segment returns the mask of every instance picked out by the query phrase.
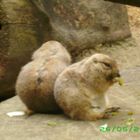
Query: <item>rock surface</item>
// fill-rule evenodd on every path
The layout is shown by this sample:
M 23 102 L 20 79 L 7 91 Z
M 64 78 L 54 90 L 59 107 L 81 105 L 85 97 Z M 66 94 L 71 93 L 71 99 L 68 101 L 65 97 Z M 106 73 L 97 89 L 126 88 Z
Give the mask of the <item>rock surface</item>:
M 63 42 L 68 48 L 71 51 L 75 51 L 79 52 L 81 50 L 89 48 L 94 48 L 97 44 L 114 41 L 126 38 L 127 37 L 131 35 L 130 31 L 128 21 L 127 11 L 125 6 L 119 4 L 115 4 L 111 2 L 106 2 L 103 0 L 91 0 L 93 1 L 85 0 L 77 0 L 79 1 L 71 0 L 50 0 L 52 1 L 44 0 L 39 0 L 35 1 L 33 0 L 34 3 L 48 16 L 50 20 L 50 24 L 52 28 L 52 38 L 59 41 Z

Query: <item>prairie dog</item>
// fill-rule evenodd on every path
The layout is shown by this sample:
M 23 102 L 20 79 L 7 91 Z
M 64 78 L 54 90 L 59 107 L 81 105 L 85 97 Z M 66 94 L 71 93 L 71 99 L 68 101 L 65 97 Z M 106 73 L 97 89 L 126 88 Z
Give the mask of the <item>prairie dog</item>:
M 54 99 L 53 91 L 54 87 L 54 84 L 57 77 L 71 62 L 71 58 L 68 52 L 67 51 L 59 42 L 55 41 L 47 41 L 49 42 L 43 44 L 39 49 L 34 52 L 32 57 L 32 61 L 26 64 L 21 70 L 17 79 L 16 86 L 16 93 L 27 107 L 27 109 L 33 111 L 33 112 L 46 113 L 57 113 L 60 109 L 56 103 Z
M 114 84 L 117 80 L 116 81 L 117 77 L 120 77 L 119 72 L 116 61 L 109 57 L 109 56 L 102 54 L 96 54 L 89 57 L 88 57 L 77 63 L 73 64 L 65 69 L 57 78 L 54 89 L 54 94 L 56 101 L 65 114 L 71 118 L 75 119 L 84 120 L 94 120 L 104 118 L 106 109 L 107 109 L 108 105 L 107 96 L 106 97 L 106 92 L 110 86 Z

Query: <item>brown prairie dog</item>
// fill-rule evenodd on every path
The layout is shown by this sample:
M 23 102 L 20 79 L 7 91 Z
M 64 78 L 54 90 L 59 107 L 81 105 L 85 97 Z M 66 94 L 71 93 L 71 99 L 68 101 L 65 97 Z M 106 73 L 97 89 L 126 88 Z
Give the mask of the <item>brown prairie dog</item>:
M 17 79 L 16 86 L 16 92 L 27 107 L 27 109 L 33 111 L 33 112 L 46 113 L 56 113 L 60 110 L 55 101 L 54 98 L 53 92 L 54 86 L 55 81 L 57 77 L 71 62 L 71 58 L 68 52 L 67 51 L 59 42 L 55 41 L 47 41 L 49 42 L 43 44 L 39 49 L 35 51 L 32 57 L 32 61 L 25 65 L 22 69 Z
M 107 108 L 107 97 L 105 92 L 109 89 L 108 88 L 116 82 L 117 77 L 120 77 L 118 68 L 115 60 L 114 60 L 108 56 L 103 54 L 95 54 L 90 57 L 86 58 L 81 61 L 77 63 L 73 64 L 65 69 L 58 77 L 55 83 L 54 94 L 56 101 L 60 107 L 61 107 L 65 114 L 69 116 L 70 118 L 84 120 L 94 120 L 103 118 L 105 115 L 105 111 Z

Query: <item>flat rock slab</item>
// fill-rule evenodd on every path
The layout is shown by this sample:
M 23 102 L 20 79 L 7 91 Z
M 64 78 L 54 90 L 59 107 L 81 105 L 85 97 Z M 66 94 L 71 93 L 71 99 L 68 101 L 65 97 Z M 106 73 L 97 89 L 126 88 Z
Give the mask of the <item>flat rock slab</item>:
M 93 122 L 85 121 L 78 121 L 72 120 L 63 115 L 64 114 L 59 115 L 37 114 L 28 117 L 26 116 L 10 117 L 5 113 L 16 111 L 22 111 L 26 108 L 21 102 L 18 97 L 14 97 L 0 104 L 0 139 L 3 140 L 61 140 L 117 140 L 121 138 L 127 140 L 138 140 L 140 137 L 140 80 L 140 67 L 135 67 L 135 68 L 122 71 L 123 79 L 124 77 L 125 83 L 122 87 L 115 85 L 110 89 L 108 94 L 113 105 L 117 105 L 121 107 L 119 114 L 115 114 L 111 118 Z M 103 125 L 108 125 L 107 132 L 102 132 L 99 127 Z M 132 124 L 132 126 L 128 126 L 124 131 L 124 127 L 127 124 Z

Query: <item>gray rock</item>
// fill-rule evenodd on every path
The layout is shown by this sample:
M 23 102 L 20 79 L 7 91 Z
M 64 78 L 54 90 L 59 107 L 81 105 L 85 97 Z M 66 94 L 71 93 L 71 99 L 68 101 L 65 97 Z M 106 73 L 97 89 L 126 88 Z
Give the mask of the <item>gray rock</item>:
M 39 0 L 35 1 L 33 0 L 34 3 L 49 17 L 51 26 L 52 28 L 52 38 L 62 42 L 67 46 L 70 51 L 78 52 L 81 50 L 89 48 L 94 48 L 95 46 L 96 45 L 101 43 L 110 42 L 123 39 L 131 35 L 130 31 L 128 21 L 127 11 L 125 6 L 119 4 L 115 4 L 110 2 L 106 2 L 102 0 L 91 0 L 93 1 L 85 0 L 76 0 L 78 1 L 72 0 L 50 0 L 52 1 L 44 0 Z

